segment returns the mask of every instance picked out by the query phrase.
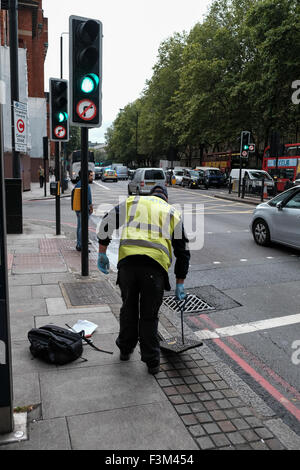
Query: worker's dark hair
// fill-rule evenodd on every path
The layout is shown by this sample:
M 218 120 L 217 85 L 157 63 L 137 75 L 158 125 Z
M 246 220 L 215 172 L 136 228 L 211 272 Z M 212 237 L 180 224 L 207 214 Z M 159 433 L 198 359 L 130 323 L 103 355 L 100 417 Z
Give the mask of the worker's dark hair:
M 150 193 L 152 195 L 159 197 L 164 200 L 167 201 L 168 201 L 168 192 L 166 188 L 162 186 L 158 185 L 157 185 L 153 187 Z

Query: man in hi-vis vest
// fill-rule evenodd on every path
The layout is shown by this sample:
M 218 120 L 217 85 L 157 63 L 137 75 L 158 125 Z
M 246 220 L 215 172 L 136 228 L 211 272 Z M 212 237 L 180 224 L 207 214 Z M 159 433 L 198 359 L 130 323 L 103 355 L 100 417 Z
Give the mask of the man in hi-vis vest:
M 152 190 L 150 196 L 130 196 L 122 203 L 106 214 L 101 223 L 97 234 L 99 241 L 98 268 L 101 272 L 108 274 L 109 262 L 106 251 L 114 230 L 123 227 L 120 239 L 117 283 L 120 288 L 123 302 L 120 313 L 120 330 L 116 343 L 120 350 L 120 359 L 124 361 L 128 360 L 139 339 L 141 352 L 141 360 L 147 364 L 149 374 L 155 374 L 159 372 L 160 358 L 160 350 L 158 334 L 158 314 L 163 298 L 164 290 L 170 290 L 168 271 L 172 261 L 172 247 L 176 258 L 175 268 L 176 282 L 176 295 L 179 300 L 185 298 L 184 281 L 188 272 L 190 255 L 180 213 L 168 204 L 168 195 L 166 187 L 156 186 Z

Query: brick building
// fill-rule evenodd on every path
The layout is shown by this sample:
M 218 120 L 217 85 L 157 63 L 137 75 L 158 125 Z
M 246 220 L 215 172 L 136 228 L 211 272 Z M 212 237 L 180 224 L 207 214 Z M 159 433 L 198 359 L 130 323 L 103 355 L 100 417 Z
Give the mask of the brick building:
M 47 135 L 47 106 L 44 89 L 44 64 L 48 46 L 48 19 L 43 17 L 42 0 L 18 0 L 18 31 L 19 53 L 19 67 L 20 101 L 25 101 L 28 106 L 28 139 L 27 154 L 21 154 L 21 166 L 24 189 L 29 189 L 28 184 L 31 181 L 38 181 L 38 167 L 43 164 L 43 136 Z M 1 57 L 6 56 L 9 49 L 9 14 L 7 10 L 0 10 L 0 44 L 4 52 Z M 4 158 L 6 177 L 12 177 L 11 150 L 11 137 L 8 131 L 5 135 L 6 141 Z M 3 60 L 5 69 L 7 69 L 7 61 Z M 26 91 L 24 88 L 24 82 L 26 82 Z M 25 49 L 25 59 L 23 58 Z M 23 87 L 22 93 L 20 88 Z M 10 93 L 6 94 L 10 97 Z

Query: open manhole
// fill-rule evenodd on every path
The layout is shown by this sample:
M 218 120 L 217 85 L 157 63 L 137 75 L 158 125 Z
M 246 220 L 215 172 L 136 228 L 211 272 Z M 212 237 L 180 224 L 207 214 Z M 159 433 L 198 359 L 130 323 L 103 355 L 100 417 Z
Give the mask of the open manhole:
M 197 295 L 193 294 L 189 294 L 187 301 L 183 300 L 182 301 L 178 301 L 175 295 L 169 296 L 164 297 L 163 301 L 163 305 L 175 312 L 180 313 L 181 308 L 185 303 L 184 313 L 189 314 L 205 311 L 211 310 L 215 310 L 215 307 L 209 305 L 206 301 L 202 299 Z

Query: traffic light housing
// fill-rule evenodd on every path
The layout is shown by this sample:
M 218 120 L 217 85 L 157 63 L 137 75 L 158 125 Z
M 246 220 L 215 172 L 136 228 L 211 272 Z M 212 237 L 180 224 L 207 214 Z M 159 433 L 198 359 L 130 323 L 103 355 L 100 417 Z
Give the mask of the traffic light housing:
M 69 19 L 70 46 L 70 52 L 69 56 L 70 62 L 69 66 L 70 82 L 70 114 L 71 124 L 75 126 L 86 127 L 100 127 L 102 123 L 102 23 L 98 20 L 80 17 L 71 15 Z
M 64 142 L 69 140 L 69 122 L 68 99 L 68 84 L 67 80 L 53 78 L 49 78 L 49 95 L 50 107 L 50 140 L 55 141 Z
M 242 134 L 242 151 L 249 151 L 250 137 L 250 133 L 247 131 L 243 131 Z

